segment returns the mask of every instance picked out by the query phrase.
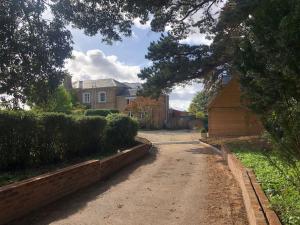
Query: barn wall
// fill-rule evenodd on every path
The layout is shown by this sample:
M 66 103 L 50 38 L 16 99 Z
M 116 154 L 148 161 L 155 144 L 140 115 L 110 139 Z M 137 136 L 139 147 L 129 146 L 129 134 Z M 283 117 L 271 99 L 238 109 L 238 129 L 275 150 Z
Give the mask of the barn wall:
M 257 135 L 261 133 L 263 129 L 261 124 L 255 115 L 246 108 L 242 106 L 241 101 L 241 93 L 238 81 L 232 80 L 228 85 L 224 87 L 212 102 L 210 103 L 208 112 L 209 114 L 209 136 L 236 136 Z

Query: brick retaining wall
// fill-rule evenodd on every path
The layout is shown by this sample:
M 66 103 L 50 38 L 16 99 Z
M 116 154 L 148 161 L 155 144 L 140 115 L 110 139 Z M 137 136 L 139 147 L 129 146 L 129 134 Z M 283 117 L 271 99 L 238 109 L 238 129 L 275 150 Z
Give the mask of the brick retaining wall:
M 127 165 L 146 155 L 151 147 L 150 142 L 144 139 L 138 139 L 144 143 L 137 146 L 102 160 L 92 160 L 88 161 L 61 169 L 55 172 L 45 174 L 29 179 L 11 184 L 6 186 L 0 187 L 0 223 L 1 225 L 25 215 L 32 211 L 58 199 L 101 180 Z
M 241 188 L 244 202 L 249 222 L 250 225 L 281 225 L 281 223 L 274 211 L 271 209 L 270 204 L 268 200 L 260 186 L 256 180 L 254 173 L 250 170 L 246 169 L 235 155 L 230 152 L 226 145 L 222 145 L 221 149 L 224 158 L 233 175 L 239 184 Z

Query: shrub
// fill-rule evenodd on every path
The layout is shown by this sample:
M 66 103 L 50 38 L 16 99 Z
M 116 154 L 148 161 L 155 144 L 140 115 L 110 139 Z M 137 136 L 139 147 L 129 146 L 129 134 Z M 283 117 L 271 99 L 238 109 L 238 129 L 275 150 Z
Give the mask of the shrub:
M 32 165 L 35 157 L 34 153 L 36 149 L 37 145 L 37 140 L 36 135 L 38 128 L 38 124 L 34 114 L 30 113 L 26 113 L 22 111 L 0 111 L 0 169 L 5 169 L 9 167 L 20 168 Z
M 119 111 L 118 110 L 108 109 L 89 109 L 85 111 L 85 116 L 103 116 L 105 117 L 109 115 L 110 114 L 115 113 L 119 113 Z
M 117 149 L 127 147 L 133 144 L 135 141 L 134 139 L 137 134 L 138 128 L 138 123 L 136 120 L 124 115 L 120 114 L 111 114 L 106 117 L 107 121 L 107 126 L 105 130 L 105 139 L 106 147 L 112 150 L 112 151 L 116 151 Z
M 30 112 L 20 111 L 0 111 L 0 170 L 13 170 L 21 168 L 38 167 L 38 166 L 63 161 L 80 156 L 86 156 L 99 150 L 104 133 L 106 122 L 105 117 L 74 117 L 59 113 L 50 113 L 34 114 Z

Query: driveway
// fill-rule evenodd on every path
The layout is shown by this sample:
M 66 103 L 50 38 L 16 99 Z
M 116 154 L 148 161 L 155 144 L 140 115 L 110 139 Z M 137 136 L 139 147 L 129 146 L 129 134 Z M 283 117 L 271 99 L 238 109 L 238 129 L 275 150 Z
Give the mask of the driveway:
M 44 225 L 48 224 L 57 225 L 194 225 L 248 225 L 240 189 L 221 158 L 211 148 L 206 145 L 194 142 L 199 138 L 197 133 L 185 131 L 152 131 L 150 132 L 140 132 L 140 136 L 145 137 L 156 143 L 156 147 L 152 149 L 151 155 L 128 167 L 106 181 L 101 182 L 74 194 L 46 207 L 15 223 L 16 224 Z

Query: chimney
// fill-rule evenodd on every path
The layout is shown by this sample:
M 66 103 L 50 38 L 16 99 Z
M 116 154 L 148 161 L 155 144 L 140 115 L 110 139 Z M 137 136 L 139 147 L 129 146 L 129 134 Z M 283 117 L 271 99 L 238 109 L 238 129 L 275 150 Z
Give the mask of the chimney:
M 83 87 L 83 81 L 79 81 L 79 88 L 82 89 Z
M 72 77 L 70 75 L 66 75 L 63 82 L 64 87 L 68 90 L 71 90 L 72 88 Z

